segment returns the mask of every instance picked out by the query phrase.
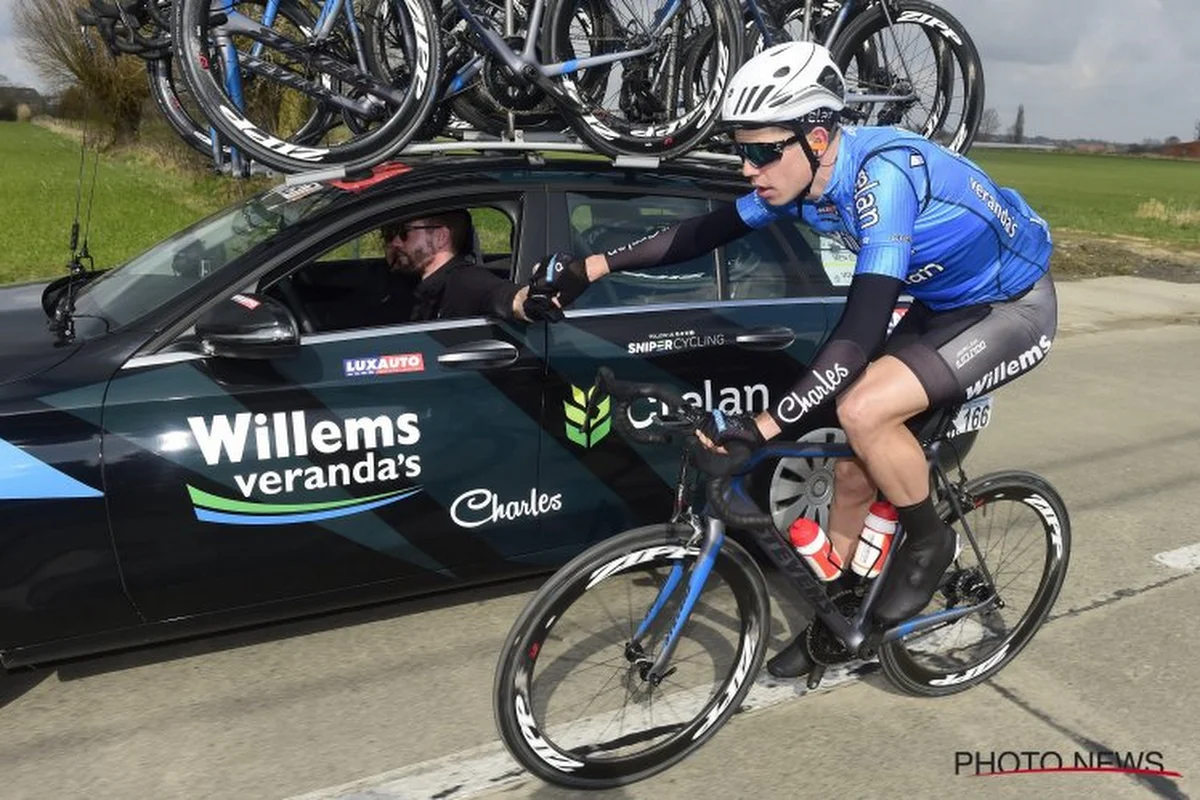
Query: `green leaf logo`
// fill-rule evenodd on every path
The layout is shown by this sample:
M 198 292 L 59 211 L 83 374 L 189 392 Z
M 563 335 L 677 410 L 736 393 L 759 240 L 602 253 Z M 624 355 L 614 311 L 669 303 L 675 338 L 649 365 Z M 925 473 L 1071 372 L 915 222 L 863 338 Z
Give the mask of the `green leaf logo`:
M 588 415 L 588 405 L 596 391 L 596 386 L 584 390 L 571 384 L 571 397 L 564 402 L 565 422 L 565 431 L 569 440 L 584 448 L 590 448 L 602 441 L 611 430 L 611 399 L 606 395 L 595 404 L 591 416 Z

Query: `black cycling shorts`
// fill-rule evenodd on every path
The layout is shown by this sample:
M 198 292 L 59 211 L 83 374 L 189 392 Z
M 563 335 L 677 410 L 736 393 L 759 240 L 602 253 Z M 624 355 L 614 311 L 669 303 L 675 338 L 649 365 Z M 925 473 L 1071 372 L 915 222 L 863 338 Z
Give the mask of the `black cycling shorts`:
M 913 371 L 926 391 L 932 408 L 955 405 L 987 393 L 1039 365 L 1051 349 L 1057 326 L 1057 301 L 1052 277 L 1047 273 L 1022 295 L 1008 301 L 977 305 L 936 313 L 918 301 L 914 302 L 885 344 L 884 353 L 896 357 Z

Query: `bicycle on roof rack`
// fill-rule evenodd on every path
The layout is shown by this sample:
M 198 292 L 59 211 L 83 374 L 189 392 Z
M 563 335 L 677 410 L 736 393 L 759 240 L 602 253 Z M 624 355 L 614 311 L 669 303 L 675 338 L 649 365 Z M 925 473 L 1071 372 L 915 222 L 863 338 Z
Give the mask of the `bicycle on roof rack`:
M 626 437 L 640 444 L 662 444 L 681 434 L 685 439 L 670 520 L 620 534 L 589 549 L 559 570 L 526 605 L 509 633 L 494 675 L 494 713 L 502 740 L 520 764 L 541 779 L 570 788 L 605 788 L 644 779 L 671 766 L 701 746 L 740 708 L 764 660 L 770 623 L 769 599 L 762 572 L 746 548 L 726 535 L 727 525 L 742 530 L 816 610 L 807 641 L 816 665 L 807 682 L 815 689 L 828 665 L 878 657 L 884 675 L 902 692 L 934 697 L 962 691 L 996 674 L 1026 646 L 1043 623 L 1065 579 L 1071 541 L 1069 516 L 1061 497 L 1044 479 L 1024 471 L 1001 471 L 968 481 L 959 463 L 957 481 L 940 466 L 939 451 L 952 446 L 955 433 L 986 423 L 983 400 L 930 413 L 922 438 L 940 514 L 959 534 L 961 548 L 929 606 L 918 616 L 883 630 L 871 624 L 871 611 L 890 564 L 886 557 L 879 577 L 832 596 L 772 521 L 750 501 L 746 481 L 755 468 L 773 459 L 852 456 L 847 444 L 770 443 L 756 451 L 737 475 L 703 479 L 691 465 L 692 433 L 710 414 L 687 403 L 671 386 L 620 381 L 601 369 L 592 402 L 614 401 L 613 419 Z M 637 430 L 628 419 L 634 403 L 658 403 L 657 426 Z

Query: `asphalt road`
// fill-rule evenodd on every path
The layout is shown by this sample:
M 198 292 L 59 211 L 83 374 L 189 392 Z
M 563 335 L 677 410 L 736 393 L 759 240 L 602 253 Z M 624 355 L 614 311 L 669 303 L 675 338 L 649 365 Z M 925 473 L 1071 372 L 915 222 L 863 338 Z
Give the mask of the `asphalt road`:
M 994 418 L 969 461 L 971 474 L 1013 466 L 1040 472 L 1058 488 L 1071 510 L 1074 544 L 1068 578 L 1049 622 L 1025 651 L 992 682 L 947 699 L 927 700 L 898 695 L 877 672 L 835 674 L 819 692 L 804 695 L 798 685 L 759 679 L 753 708 L 737 716 L 699 753 L 663 775 L 602 797 L 897 796 L 1187 796 L 1200 794 L 1199 652 L 1194 609 L 1200 608 L 1199 413 L 1200 325 L 1149 321 L 1093 331 L 1064 332 L 1045 365 L 997 395 Z M 388 606 L 0 676 L 0 798 L 86 797 L 474 797 L 571 797 L 524 776 L 496 743 L 490 703 L 492 674 L 501 641 L 535 583 L 525 583 Z M 1074 764 L 1075 753 L 1112 752 L 1172 775 L 1077 772 L 975 776 L 1005 750 L 998 767 Z M 772 650 L 787 642 L 800 616 L 785 602 L 776 602 Z

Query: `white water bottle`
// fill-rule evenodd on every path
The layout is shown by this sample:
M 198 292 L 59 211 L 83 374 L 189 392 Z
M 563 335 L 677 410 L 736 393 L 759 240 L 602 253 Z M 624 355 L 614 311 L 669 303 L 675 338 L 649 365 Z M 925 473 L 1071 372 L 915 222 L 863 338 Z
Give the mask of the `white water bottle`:
M 892 504 L 886 501 L 875 501 L 870 507 L 851 564 L 852 571 L 865 578 L 873 578 L 878 576 L 894 541 L 898 518 L 898 512 Z

